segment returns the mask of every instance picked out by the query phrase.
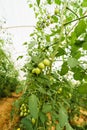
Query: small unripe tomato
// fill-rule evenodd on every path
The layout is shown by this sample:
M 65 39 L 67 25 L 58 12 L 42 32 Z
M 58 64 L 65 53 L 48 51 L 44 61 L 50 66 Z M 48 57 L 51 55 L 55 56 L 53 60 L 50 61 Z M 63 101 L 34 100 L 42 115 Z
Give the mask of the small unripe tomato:
M 72 96 L 71 92 L 70 94 L 69 92 L 69 98 L 73 97 Z
M 50 66 L 50 61 L 48 59 L 44 59 L 43 61 L 44 65 L 49 66 Z
M 38 64 L 38 66 L 40 69 L 44 69 L 45 67 L 45 66 L 42 62 Z
M 50 19 L 52 17 L 49 15 L 47 15 L 47 19 Z
M 27 113 L 25 111 L 24 116 L 25 116 L 29 113 Z
M 27 112 L 30 113 L 30 112 L 29 108 Z
M 24 107 L 26 105 L 24 103 L 20 106 Z
M 52 18 L 50 21 L 51 24 L 55 22 L 54 21 Z
M 37 75 L 41 73 L 41 70 L 37 67 L 35 70 L 35 72 Z
M 17 130 L 22 130 L 19 128 L 17 128 Z
M 54 14 L 57 15 L 59 11 L 57 8 L 54 10 Z
M 48 22 L 47 21 L 46 26 L 49 26 L 51 24 Z
M 33 125 L 34 125 L 36 121 L 34 120 L 36 119 L 32 118 L 31 121 Z
M 35 67 L 32 71 L 32 73 L 35 73 L 35 69 L 36 71 Z
M 58 93 L 60 94 L 62 92 L 62 88 L 59 88 L 57 92 Z
M 20 117 L 24 116 L 23 115 L 23 112 L 20 112 Z

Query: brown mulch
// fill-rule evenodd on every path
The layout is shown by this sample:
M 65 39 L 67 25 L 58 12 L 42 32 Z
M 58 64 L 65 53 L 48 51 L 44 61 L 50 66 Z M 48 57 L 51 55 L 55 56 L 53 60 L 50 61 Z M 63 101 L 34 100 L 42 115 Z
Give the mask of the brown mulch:
M 9 97 L 0 99 L 0 130 L 13 130 L 15 125 L 16 125 L 19 120 L 19 117 L 15 116 L 14 117 L 13 121 L 12 119 L 11 121 L 10 115 L 11 109 L 12 111 L 12 106 L 13 102 L 17 100 L 22 94 L 18 94 L 14 93 L 13 92 L 12 97 Z M 73 121 L 71 121 L 71 124 L 79 125 L 80 126 L 86 124 L 87 124 L 87 110 L 84 110 L 82 107 L 80 110 L 81 115 L 78 117 L 79 116 L 75 116 Z M 48 114 L 47 116 L 50 122 L 51 118 L 51 117 L 49 113 Z M 55 130 L 55 126 L 52 126 L 51 129 L 48 130 Z

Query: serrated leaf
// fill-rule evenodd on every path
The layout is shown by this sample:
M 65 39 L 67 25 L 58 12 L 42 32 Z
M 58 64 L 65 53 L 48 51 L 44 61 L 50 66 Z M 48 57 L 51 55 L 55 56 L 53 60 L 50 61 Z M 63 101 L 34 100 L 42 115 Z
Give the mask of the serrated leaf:
M 55 3 L 59 5 L 61 4 L 61 1 L 59 0 L 55 0 Z
M 79 93 L 83 94 L 87 94 L 87 83 L 83 83 L 85 84 L 80 85 L 78 88 Z
M 78 60 L 74 58 L 70 57 L 69 57 L 67 62 L 70 67 L 73 68 L 77 66 L 78 64 Z
M 38 7 L 40 3 L 40 0 L 36 0 Z
M 64 74 L 68 73 L 69 67 L 68 69 L 67 62 L 64 62 L 61 69 L 60 75 L 66 75 Z
M 39 113 L 38 108 L 38 97 L 36 95 L 32 94 L 29 98 L 29 104 L 28 102 L 29 106 L 30 112 L 33 118 L 37 119 L 38 117 L 38 111 Z
M 64 107 L 61 106 L 59 110 L 59 123 L 62 128 L 68 123 L 68 118 L 67 113 Z
M 52 110 L 52 106 L 49 104 L 44 104 L 42 110 L 42 112 L 46 113 L 51 111 Z
M 81 20 L 78 24 L 75 29 L 76 36 L 78 37 L 83 33 L 84 33 L 86 29 L 86 25 L 84 20 Z

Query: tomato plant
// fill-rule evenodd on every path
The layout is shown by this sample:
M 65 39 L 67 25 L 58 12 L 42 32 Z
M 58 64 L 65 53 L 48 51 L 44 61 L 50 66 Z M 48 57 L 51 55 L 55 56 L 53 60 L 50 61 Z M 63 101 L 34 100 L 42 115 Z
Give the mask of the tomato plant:
M 87 109 L 87 62 L 82 58 L 87 57 L 87 28 L 86 30 L 87 24 L 87 14 L 86 10 L 87 6 L 87 2 L 84 0 L 83 1 L 77 0 L 78 1 L 56 0 L 54 1 L 48 0 L 44 2 L 39 0 L 35 0 L 37 1 L 33 5 L 32 0 L 28 5 L 33 8 L 35 13 L 35 16 L 37 20 L 36 26 L 33 33 L 31 35 L 31 40 L 28 45 L 28 53 L 29 57 L 27 63 L 23 68 L 26 73 L 26 82 L 25 86 L 26 90 L 24 92 L 19 102 L 19 105 L 26 101 L 30 113 L 24 117 L 20 121 L 20 125 L 21 129 L 30 130 L 28 129 L 35 130 L 48 130 L 54 128 L 54 130 L 64 130 L 62 129 L 70 130 L 74 130 L 74 126 L 71 122 L 76 114 L 80 114 L 80 107 Z M 52 12 L 50 9 L 48 8 L 52 8 Z M 31 122 L 33 118 L 33 123 Z M 20 114 L 20 109 L 19 112 Z M 84 127 L 86 126 L 81 126 Z
M 12 61 L 11 60 L 10 55 L 8 55 L 4 49 L 4 47 L 6 43 L 6 42 L 0 35 L 0 99 L 2 97 L 11 96 L 11 92 L 14 92 L 16 90 L 16 86 L 19 84 L 18 75 L 18 71 L 16 70 L 14 65 Z

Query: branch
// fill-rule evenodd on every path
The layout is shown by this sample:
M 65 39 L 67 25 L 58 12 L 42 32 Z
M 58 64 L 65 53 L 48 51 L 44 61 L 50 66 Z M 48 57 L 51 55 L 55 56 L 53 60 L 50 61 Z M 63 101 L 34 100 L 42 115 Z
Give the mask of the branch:
M 5 29 L 18 28 L 25 28 L 36 27 L 32 25 L 23 25 L 21 26 L 13 26 L 5 27 L 1 27 L 1 29 Z
M 65 23 L 64 26 L 65 26 L 71 23 L 82 19 L 86 17 L 87 17 L 87 15 L 83 16 L 79 18 L 73 20 Z
M 68 7 L 65 8 L 67 9 L 77 16 L 79 18 L 77 14 L 72 10 Z

